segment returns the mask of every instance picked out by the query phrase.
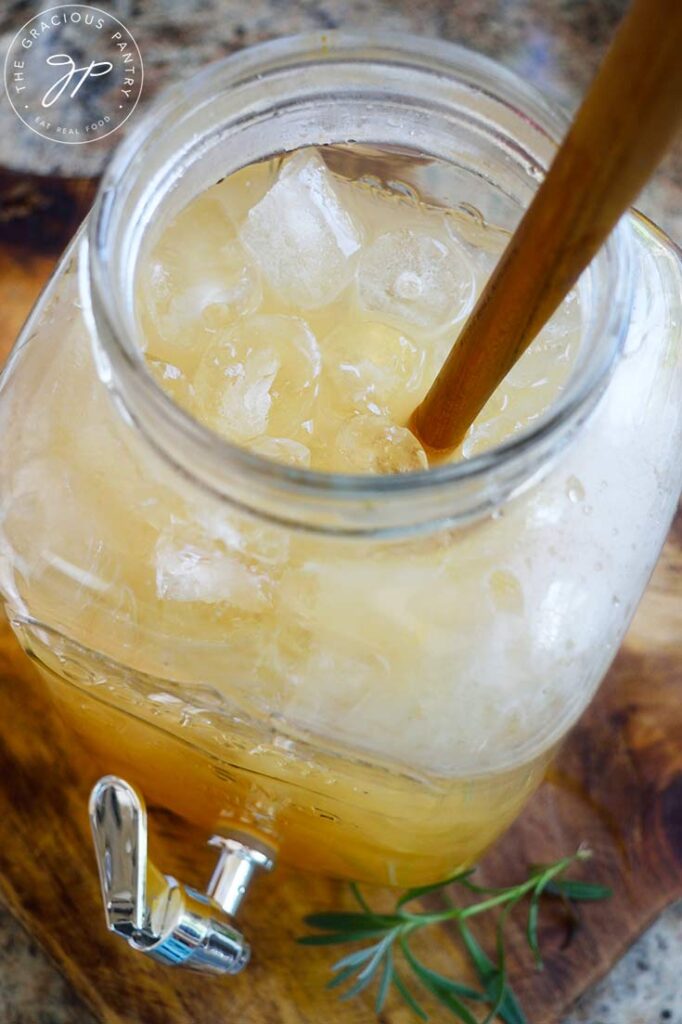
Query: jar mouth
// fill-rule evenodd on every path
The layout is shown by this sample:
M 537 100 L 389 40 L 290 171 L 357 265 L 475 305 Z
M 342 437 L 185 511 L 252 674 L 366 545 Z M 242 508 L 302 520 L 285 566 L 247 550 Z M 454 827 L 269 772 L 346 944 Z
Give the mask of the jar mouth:
M 466 522 L 495 508 L 542 477 L 596 405 L 624 343 L 631 305 L 630 228 L 624 217 L 584 275 L 587 298 L 579 361 L 560 395 L 534 425 L 497 447 L 468 459 L 412 473 L 373 476 L 337 474 L 283 465 L 239 447 L 205 427 L 174 402 L 147 372 L 133 312 L 133 277 L 144 238 L 166 195 L 180 210 L 182 186 L 192 180 L 195 193 L 235 169 L 279 151 L 373 136 L 359 108 L 379 107 L 429 116 L 444 140 L 454 124 L 464 125 L 501 151 L 509 165 L 515 160 L 524 200 L 529 200 L 567 126 L 568 119 L 530 86 L 496 63 L 454 44 L 397 34 L 357 35 L 343 31 L 298 36 L 261 44 L 217 62 L 161 95 L 119 147 L 104 176 L 81 248 L 80 283 L 98 371 L 122 414 L 168 463 L 219 499 L 278 523 L 323 533 L 381 536 Z M 333 123 L 334 103 L 341 97 L 345 112 L 338 126 Z M 274 141 L 290 119 L 290 146 Z M 238 162 L 216 175 L 216 167 L 225 167 L 225 152 Z M 262 153 L 242 144 L 257 137 Z M 348 119 L 348 110 L 359 112 L 355 123 Z

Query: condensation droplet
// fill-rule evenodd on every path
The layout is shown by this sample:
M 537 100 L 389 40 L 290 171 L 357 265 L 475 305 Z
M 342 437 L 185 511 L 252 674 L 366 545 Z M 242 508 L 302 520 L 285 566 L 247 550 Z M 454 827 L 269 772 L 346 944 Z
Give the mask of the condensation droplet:
M 513 614 L 522 614 L 524 605 L 523 590 L 517 577 L 508 570 L 494 570 L 489 579 L 489 586 L 493 601 L 498 610 Z
M 569 499 L 573 503 L 577 503 L 583 500 L 585 496 L 585 490 L 580 480 L 576 477 L 572 475 L 568 479 L 566 483 L 566 493 Z

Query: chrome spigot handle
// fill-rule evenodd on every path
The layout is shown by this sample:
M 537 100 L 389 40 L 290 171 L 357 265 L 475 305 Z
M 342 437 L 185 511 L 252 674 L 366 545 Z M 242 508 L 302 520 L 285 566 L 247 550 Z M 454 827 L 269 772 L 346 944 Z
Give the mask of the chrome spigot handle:
M 134 948 L 165 964 L 214 973 L 238 973 L 249 961 L 250 947 L 233 923 L 233 917 L 257 868 L 270 869 L 275 861 L 269 848 L 241 834 L 236 838 L 213 836 L 209 842 L 222 850 L 206 894 L 201 893 L 161 873 L 149 860 L 147 854 L 147 815 L 144 799 L 139 791 L 121 778 L 107 775 L 98 781 L 91 793 L 89 806 L 92 831 L 98 866 L 107 927 L 125 939 Z

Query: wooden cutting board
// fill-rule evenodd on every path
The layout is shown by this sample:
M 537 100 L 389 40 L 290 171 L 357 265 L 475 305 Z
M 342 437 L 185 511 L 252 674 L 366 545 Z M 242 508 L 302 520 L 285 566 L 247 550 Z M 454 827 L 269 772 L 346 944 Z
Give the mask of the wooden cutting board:
M 295 946 L 304 913 L 349 905 L 344 885 L 280 870 L 260 882 L 245 907 L 240 921 L 255 950 L 254 960 L 243 976 L 220 981 L 164 969 L 136 954 L 105 932 L 86 814 L 87 794 L 97 773 L 58 720 L 28 659 L 21 653 L 5 622 L 0 622 L 0 888 L 8 904 L 100 1020 L 109 1024 L 192 1024 L 229 1019 L 244 1024 L 368 1024 L 375 1019 L 370 997 L 341 1005 L 324 987 L 334 952 Z M 650 920 L 682 891 L 682 517 L 680 514 L 626 642 L 598 696 L 566 744 L 550 777 L 517 823 L 484 860 L 484 878 L 502 885 L 523 877 L 528 863 L 555 859 L 587 841 L 597 854 L 581 875 L 613 886 L 614 898 L 607 904 L 587 905 L 567 947 L 567 923 L 557 909 L 544 916 L 541 930 L 547 965 L 542 973 L 533 970 L 520 922 L 509 929 L 511 978 L 532 1024 L 552 1024 L 589 985 L 605 973 Z M 18 216 L 32 218 L 37 230 L 15 230 L 14 217 L 4 217 L 0 251 L 0 359 L 4 357 L 35 296 L 92 195 L 91 183 L 37 182 L 31 186 L 0 175 L 0 198 L 12 197 Z M 214 859 L 201 837 L 158 809 L 150 808 L 153 857 L 163 870 L 203 887 Z M 425 939 L 421 957 L 438 969 L 467 976 L 452 931 L 444 925 Z M 382 1024 L 405 1024 L 413 1018 L 404 1006 L 389 1001 Z M 431 1019 L 445 1021 L 444 1011 L 434 1008 Z M 484 928 L 479 936 L 493 948 Z

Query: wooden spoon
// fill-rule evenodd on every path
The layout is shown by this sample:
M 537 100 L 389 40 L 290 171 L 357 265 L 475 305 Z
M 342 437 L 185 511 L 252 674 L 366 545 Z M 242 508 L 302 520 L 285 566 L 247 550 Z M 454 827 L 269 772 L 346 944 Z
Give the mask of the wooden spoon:
M 656 167 L 682 119 L 682 0 L 634 0 L 545 178 L 506 249 L 429 392 L 413 414 L 410 426 L 427 450 L 435 454 L 456 447 L 486 402 L 567 294 Z

